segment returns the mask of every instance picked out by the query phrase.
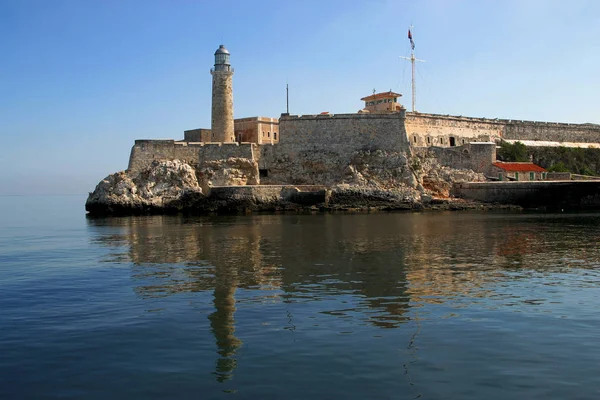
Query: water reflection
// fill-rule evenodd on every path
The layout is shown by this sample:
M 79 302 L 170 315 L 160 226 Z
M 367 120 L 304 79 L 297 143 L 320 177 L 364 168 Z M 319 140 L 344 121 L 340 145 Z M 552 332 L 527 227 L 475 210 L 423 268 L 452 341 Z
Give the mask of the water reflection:
M 220 382 L 230 379 L 237 365 L 236 354 L 243 342 L 236 334 L 235 312 L 240 301 L 254 303 L 276 301 L 289 304 L 321 302 L 319 313 L 333 318 L 352 319 L 380 328 L 395 328 L 416 317 L 411 308 L 427 304 L 471 302 L 505 296 L 513 302 L 516 294 L 503 292 L 501 283 L 568 268 L 597 268 L 600 255 L 593 239 L 576 246 L 579 235 L 597 236 L 598 216 L 590 216 L 585 224 L 569 222 L 578 217 L 477 214 L 432 213 L 428 214 L 367 214 L 271 215 L 201 217 L 160 216 L 96 219 L 88 219 L 94 242 L 109 249 L 105 261 L 113 263 L 130 263 L 137 296 L 145 300 L 192 292 L 212 292 L 214 311 L 208 317 L 218 352 L 214 374 Z M 284 329 L 295 330 L 291 313 L 286 312 Z M 531 304 L 539 304 L 540 299 L 522 298 Z M 244 293 L 242 300 L 236 300 L 236 293 Z
M 236 308 L 236 304 L 234 295 L 238 284 L 237 273 L 234 268 L 221 268 L 217 269 L 213 303 L 216 311 L 209 315 L 211 330 L 215 337 L 218 350 L 218 353 L 221 357 L 217 360 L 215 373 L 218 381 L 222 382 L 231 378 L 233 370 L 236 368 L 237 364 L 235 357 L 236 350 L 242 345 L 242 341 L 235 336 L 235 321 L 234 316 Z

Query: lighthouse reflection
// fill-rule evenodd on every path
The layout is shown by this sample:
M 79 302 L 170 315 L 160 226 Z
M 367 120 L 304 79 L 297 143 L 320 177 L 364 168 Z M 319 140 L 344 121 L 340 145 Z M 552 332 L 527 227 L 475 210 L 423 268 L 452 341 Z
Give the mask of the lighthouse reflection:
M 209 317 L 212 332 L 215 336 L 218 352 L 221 357 L 217 360 L 215 373 L 218 381 L 224 381 L 231 378 L 232 372 L 236 367 L 237 363 L 235 357 L 235 353 L 242 344 L 241 340 L 235 336 L 235 323 L 234 316 L 236 308 L 235 303 L 235 277 L 228 277 L 232 280 L 223 281 L 222 277 L 217 276 L 217 280 L 214 292 L 214 301 L 215 311 Z
M 321 214 L 317 215 L 273 215 L 198 217 L 164 216 L 88 219 L 95 242 L 107 249 L 106 262 L 130 265 L 136 295 L 143 300 L 167 299 L 175 295 L 185 296 L 194 307 L 203 310 L 205 320 L 197 322 L 212 333 L 216 347 L 213 374 L 220 383 L 233 378 L 245 341 L 257 338 L 239 327 L 239 320 L 246 321 L 250 304 L 266 311 L 265 304 L 282 304 L 267 311 L 282 314 L 271 318 L 281 325 L 271 328 L 290 331 L 310 328 L 316 319 L 325 324 L 335 321 L 330 328 L 348 331 L 365 325 L 377 329 L 394 329 L 415 318 L 411 308 L 425 304 L 440 304 L 458 297 L 475 299 L 490 297 L 495 283 L 516 265 L 511 250 L 526 239 L 531 253 L 519 251 L 521 262 L 535 264 L 533 257 L 552 251 L 539 236 L 536 226 L 520 222 L 518 233 L 509 219 L 490 220 L 485 218 L 448 215 L 398 214 L 350 215 Z M 294 312 L 302 312 L 302 318 L 294 318 Z

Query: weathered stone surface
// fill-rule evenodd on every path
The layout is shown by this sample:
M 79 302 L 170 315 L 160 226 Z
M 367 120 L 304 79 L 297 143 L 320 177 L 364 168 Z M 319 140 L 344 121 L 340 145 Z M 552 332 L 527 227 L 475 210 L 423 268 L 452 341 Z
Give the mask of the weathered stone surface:
M 199 183 L 205 192 L 208 192 L 209 188 L 213 186 L 232 186 L 255 185 L 259 184 L 259 174 L 258 165 L 256 162 L 246 158 L 231 157 L 223 160 L 217 160 L 204 162 L 198 172 L 199 179 Z
M 454 183 L 469 182 L 482 182 L 486 181 L 485 175 L 466 169 L 456 169 L 440 165 L 437 159 L 429 153 L 424 153 L 413 157 L 410 162 L 413 170 L 419 182 L 427 194 L 437 197 L 442 197 L 447 198 L 451 196 L 452 187 Z
M 92 214 L 119 214 L 180 212 L 193 213 L 220 212 L 238 212 L 311 209 L 332 210 L 366 209 L 375 210 L 438 208 L 459 209 L 464 205 L 456 205 L 449 200 L 441 203 L 439 198 L 448 198 L 453 182 L 482 181 L 484 176 L 468 170 L 457 170 L 438 165 L 435 158 L 420 155 L 408 156 L 402 152 L 379 150 L 356 151 L 346 165 L 334 157 L 319 157 L 313 153 L 309 159 L 321 166 L 307 166 L 307 160 L 289 161 L 289 168 L 309 168 L 322 184 L 305 186 L 285 184 L 281 185 L 259 185 L 259 172 L 257 163 L 249 159 L 232 157 L 222 160 L 205 161 L 200 170 L 178 160 L 168 161 L 155 161 L 146 169 L 139 171 L 118 172 L 104 179 L 89 196 L 85 208 Z
M 444 146 L 461 145 L 468 142 L 487 141 L 497 141 L 501 139 L 589 143 L 600 143 L 600 125 L 594 124 L 581 124 L 495 119 L 477 118 L 461 116 L 456 116 L 406 112 L 405 129 L 409 140 L 415 146 Z
M 204 196 L 197 180 L 195 170 L 190 166 L 178 160 L 170 161 L 156 161 L 152 163 L 149 169 L 131 174 L 123 171 L 110 175 L 100 182 L 89 196 L 86 202 L 86 210 L 91 213 L 98 214 L 110 214 L 178 211 L 189 207 L 198 202 L 203 200 Z
M 388 189 L 409 187 L 416 188 L 418 184 L 416 177 L 411 167 L 408 162 L 408 158 L 405 152 L 391 152 L 383 150 L 377 150 L 371 151 L 367 150 L 354 153 L 349 165 L 347 166 L 346 175 L 344 181 L 351 184 L 365 186 L 369 186 L 381 189 Z
M 421 208 L 421 194 L 413 188 L 407 186 L 388 189 L 384 189 L 374 186 L 353 186 L 345 184 L 332 188 L 327 200 L 327 207 L 333 209 L 416 209 Z

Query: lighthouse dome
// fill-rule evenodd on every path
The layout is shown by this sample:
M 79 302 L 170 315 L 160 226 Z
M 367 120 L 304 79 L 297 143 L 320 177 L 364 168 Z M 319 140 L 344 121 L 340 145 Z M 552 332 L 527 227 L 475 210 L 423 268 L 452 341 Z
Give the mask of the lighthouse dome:
M 221 54 L 225 54 L 229 55 L 230 54 L 228 50 L 223 46 L 225 45 L 220 45 L 218 49 L 216 50 L 215 55 Z

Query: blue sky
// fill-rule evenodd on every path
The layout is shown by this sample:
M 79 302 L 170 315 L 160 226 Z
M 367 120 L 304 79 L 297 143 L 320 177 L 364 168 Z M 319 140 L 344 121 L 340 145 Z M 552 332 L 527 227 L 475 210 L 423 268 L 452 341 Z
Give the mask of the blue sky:
M 253 1 L 231 0 L 227 2 L 176 0 L 0 0 L 0 139 L 0 194 L 87 193 L 107 174 L 125 169 L 135 138 L 183 138 L 183 130 L 210 126 L 211 69 L 215 49 L 223 42 L 230 51 L 234 74 L 235 117 L 278 116 L 285 111 L 285 80 L 290 85 L 290 111 L 295 114 L 356 112 L 362 105 L 359 99 L 373 91 L 393 90 L 404 94 L 403 101 L 410 109 L 410 65 L 398 57 L 410 53 L 406 28 L 412 23 L 417 57 L 427 60 L 417 66 L 417 110 L 424 112 L 498 118 L 599 123 L 600 63 L 600 1 L 489 0 Z

